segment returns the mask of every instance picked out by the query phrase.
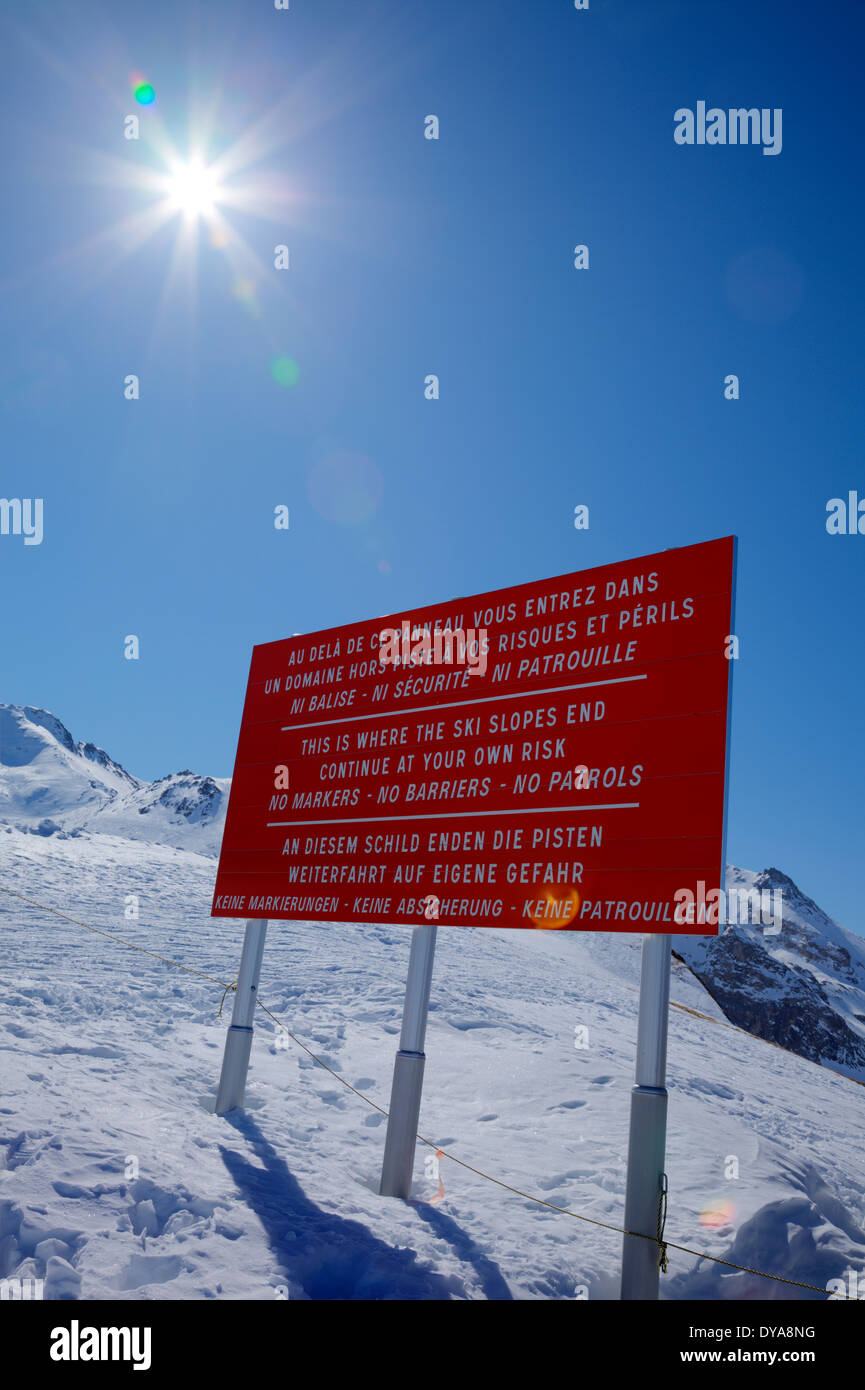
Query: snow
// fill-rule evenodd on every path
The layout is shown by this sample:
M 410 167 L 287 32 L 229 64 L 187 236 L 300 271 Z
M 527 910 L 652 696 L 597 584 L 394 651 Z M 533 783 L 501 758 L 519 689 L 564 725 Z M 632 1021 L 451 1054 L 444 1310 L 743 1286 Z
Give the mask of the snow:
M 259 1013 L 245 1108 L 221 1119 L 212 1114 L 228 1017 L 217 1017 L 223 988 L 0 893 L 0 1055 L 0 1278 L 41 1278 L 46 1299 L 554 1299 L 618 1297 L 621 1236 L 555 1212 L 442 1159 L 443 1198 L 418 1145 L 412 1204 L 378 1196 L 386 1122 L 362 1097 L 386 1108 L 399 1030 L 410 932 L 373 925 L 270 924 L 261 983 L 262 1002 L 361 1094 L 353 1095 Z M 616 1226 L 622 1223 L 630 1088 L 633 1080 L 640 937 L 627 935 L 440 928 L 431 1001 L 421 1131 L 433 1144 L 528 1194 Z M 817 1285 L 865 1266 L 865 1181 L 861 1161 L 861 1091 L 856 1082 L 734 1027 L 685 962 L 676 961 L 669 1018 L 668 1240 Z M 81 751 L 66 732 L 19 710 L 1 726 L 15 734 L 0 750 L 0 885 L 227 983 L 237 974 L 242 925 L 209 917 L 220 817 L 201 814 L 200 778 L 167 805 L 151 787 Z M 661 1297 L 678 1299 L 826 1297 L 713 1265 L 671 1248 Z M 821 973 L 840 991 L 845 964 L 820 957 L 821 918 L 796 903 Z M 40 809 L 61 828 L 39 835 Z M 826 950 L 850 945 L 838 927 Z M 587 1046 L 575 1047 L 576 1028 L 588 1028 Z
M 377 1196 L 385 1122 L 260 1016 L 245 1109 L 221 1120 L 212 1114 L 225 1026 L 217 1017 L 222 989 L 4 896 L 0 1029 L 5 1060 L 0 1129 L 3 1276 L 44 1277 L 46 1298 L 572 1298 L 582 1284 L 592 1298 L 617 1296 L 620 1237 L 542 1208 L 442 1159 L 443 1201 L 411 1205 Z M 437 951 L 421 1129 L 432 1142 L 526 1192 L 615 1225 L 622 1221 L 629 1092 L 633 1069 L 639 954 L 637 938 L 441 929 Z M 856 1084 L 722 1023 L 720 1012 L 689 971 L 677 965 L 672 998 L 715 1022 L 674 1007 L 670 1014 L 669 1239 L 699 1249 L 816 1283 L 865 1266 L 865 1217 Z M 214 869 L 212 858 L 108 836 L 59 840 L 8 830 L 0 835 L 4 885 L 228 982 L 237 970 L 241 924 L 208 917 Z M 407 964 L 408 933 L 391 927 L 272 924 L 260 987 L 266 1005 L 351 1084 L 386 1109 Z M 793 1297 L 799 1292 L 673 1252 L 661 1289 L 667 1297 Z M 731 1226 L 712 1230 L 699 1217 L 725 1200 L 735 1205 Z M 438 1189 L 418 1148 L 415 1195 L 428 1200 Z M 139 920 L 122 917 L 130 893 L 140 896 Z M 588 1027 L 588 1048 L 574 1048 L 576 1026 Z M 730 1155 L 738 1160 L 739 1179 L 724 1180 Z

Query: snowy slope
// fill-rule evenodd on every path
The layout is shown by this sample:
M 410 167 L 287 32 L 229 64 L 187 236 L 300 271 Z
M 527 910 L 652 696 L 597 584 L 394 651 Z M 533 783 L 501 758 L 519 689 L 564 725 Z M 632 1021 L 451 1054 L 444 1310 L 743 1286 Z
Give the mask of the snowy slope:
M 442 1160 L 443 1201 L 410 1205 L 377 1196 L 384 1132 L 382 1118 L 263 1020 L 258 1026 L 246 1109 L 224 1120 L 212 1114 L 225 1026 L 217 1017 L 222 989 L 0 895 L 0 1046 L 4 1079 L 0 1115 L 0 1276 L 43 1277 L 48 1298 L 571 1298 L 584 1286 L 592 1299 L 617 1296 L 620 1238 L 538 1206 Z M 441 929 L 428 1034 L 422 1132 L 455 1155 L 529 1193 L 605 1221 L 621 1223 L 629 1093 L 633 1072 L 639 954 L 637 937 Z M 669 1239 L 818 1285 L 865 1265 L 865 1177 L 862 1170 L 861 1089 L 854 1083 L 729 1026 L 689 970 L 676 966 L 670 1036 Z M 116 837 L 42 837 L 11 829 L 0 833 L 1 883 L 228 982 L 237 970 L 241 924 L 208 917 L 215 864 L 205 856 Z M 410 935 L 393 927 L 272 925 L 261 979 L 264 1003 L 365 1096 L 387 1107 Z M 798 1298 L 804 1292 L 672 1252 L 662 1296 L 673 1298 Z M 415 1194 L 429 1200 L 438 1190 L 418 1148 Z M 124 902 L 139 897 L 139 920 L 123 920 Z M 588 1047 L 574 1048 L 575 1027 L 588 1027 Z
M 418 1147 L 413 1206 L 377 1196 L 384 1120 L 361 1096 L 387 1107 L 410 941 L 407 928 L 272 924 L 262 975 L 262 1000 L 362 1094 L 354 1096 L 260 1015 L 245 1111 L 220 1120 L 212 1114 L 226 1022 L 217 1016 L 223 988 L 0 894 L 0 1278 L 42 1278 L 47 1298 L 558 1298 L 618 1296 L 620 1237 L 539 1206 L 442 1160 L 443 1199 Z M 676 938 L 669 1054 L 669 1240 L 819 1286 L 865 1264 L 865 1176 L 862 1171 L 861 1089 L 853 1082 L 730 1025 L 723 1013 L 803 1051 L 844 1036 L 834 1021 L 861 1022 L 862 946 L 784 879 L 784 925 L 776 937 L 738 926 L 719 938 Z M 622 1221 L 629 1095 L 633 1075 L 640 937 L 628 935 L 441 929 L 437 950 L 421 1130 L 434 1143 L 523 1191 L 615 1225 Z M 0 706 L 0 885 L 228 983 L 236 974 L 242 925 L 208 916 L 228 784 L 184 772 L 151 784 L 134 779 L 94 745 L 76 743 L 60 721 L 41 710 Z M 672 1252 L 661 1295 L 674 1299 L 823 1297 Z M 731 870 L 731 882 L 760 882 L 746 871 Z M 577 1028 L 588 1030 L 587 1046 L 574 1047 Z

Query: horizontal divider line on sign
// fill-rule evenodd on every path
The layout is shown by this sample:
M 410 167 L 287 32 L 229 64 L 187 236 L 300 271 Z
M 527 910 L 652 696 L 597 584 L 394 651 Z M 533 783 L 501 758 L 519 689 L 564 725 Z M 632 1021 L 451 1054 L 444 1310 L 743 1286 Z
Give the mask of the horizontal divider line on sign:
M 827 1289 L 738 1264 L 680 1244 L 599 1220 L 557 1205 L 513 1186 L 455 1156 L 417 1132 L 415 1138 L 436 1153 L 502 1189 L 556 1212 L 618 1234 L 652 1241 L 659 1246 L 659 1263 L 665 1269 L 666 1249 L 673 1249 L 733 1269 L 785 1284 L 825 1294 Z M 236 988 L 236 981 L 227 982 L 130 942 L 120 937 L 72 917 L 55 908 L 38 902 L 0 884 L 0 891 L 29 905 L 158 960 L 182 971 L 217 984 L 224 988 L 219 1014 L 226 994 Z M 351 1084 L 317 1055 L 257 998 L 257 1006 L 317 1064 L 353 1093 L 384 1117 L 389 1118 L 389 1112 Z M 697 1011 L 671 1001 L 671 1005 L 710 1022 L 721 1023 Z M 835 1294 L 837 1301 L 858 1301 L 853 1295 Z M 742 1031 L 729 1023 L 721 1025 Z
M 495 703 L 512 699 L 529 698 L 561 693 L 568 694 L 578 690 L 645 680 L 648 674 L 639 674 L 588 682 L 561 687 L 499 693 L 494 695 L 472 699 L 441 703 L 431 706 L 401 708 L 351 716 L 332 720 L 316 721 L 293 726 L 281 726 L 281 732 L 297 732 L 316 727 L 321 727 L 364 720 L 402 715 L 406 717 L 451 708 L 460 708 L 481 703 Z M 303 693 L 300 689 L 297 693 L 298 698 Z
M 589 811 L 601 809 L 626 809 L 639 808 L 640 803 L 603 803 L 580 806 L 561 806 L 530 808 L 528 811 L 524 808 L 501 809 L 497 810 L 489 809 L 474 811 L 459 811 L 432 813 L 404 814 L 392 816 L 377 816 L 361 818 L 347 817 L 333 819 L 268 822 L 266 828 L 272 828 L 334 824 L 356 824 L 414 820 L 449 819 L 484 816 L 491 818 L 498 816 L 554 813 L 570 811 Z
M 712 661 L 720 655 L 716 647 L 684 655 L 678 654 L 634 661 L 630 663 L 643 668 L 638 672 L 624 677 L 599 679 L 553 688 L 553 693 L 565 693 L 599 686 L 644 680 L 654 675 L 669 676 L 671 668 Z M 551 689 L 544 687 L 532 687 L 529 683 L 534 677 L 521 677 L 518 688 L 513 688 L 518 678 L 511 678 L 505 683 L 496 683 L 496 693 L 486 698 L 496 702 L 549 694 Z M 464 705 L 467 701 L 449 702 L 430 707 L 411 705 L 412 696 L 407 696 L 404 707 L 391 711 L 378 711 L 350 716 L 344 719 L 321 721 L 325 723 L 353 722 L 387 713 L 410 715 L 433 709 L 449 708 L 455 704 Z M 243 722 L 249 729 L 269 727 L 284 715 L 268 714 L 259 708 Z M 425 670 L 428 674 L 452 672 L 464 672 L 467 668 L 444 663 L 440 666 L 428 666 L 401 669 L 419 675 Z M 279 693 L 283 696 L 296 697 L 305 694 L 321 694 L 327 686 L 285 688 Z M 361 695 L 368 694 L 381 680 L 371 678 L 368 684 L 353 686 Z M 285 726 L 286 729 L 302 729 L 314 727 L 312 722 L 295 726 Z M 250 688 L 263 687 L 266 681 L 262 679 L 252 683 Z M 483 679 L 490 685 L 489 671 Z M 382 675 L 391 668 L 382 666 Z

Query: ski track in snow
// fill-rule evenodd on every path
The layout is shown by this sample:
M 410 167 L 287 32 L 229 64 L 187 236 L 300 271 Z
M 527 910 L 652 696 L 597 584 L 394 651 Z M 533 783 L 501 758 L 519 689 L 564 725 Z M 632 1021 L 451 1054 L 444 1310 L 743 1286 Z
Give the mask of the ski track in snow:
M 218 1019 L 221 989 L 0 894 L 3 953 L 0 968 L 0 1277 L 43 1278 L 46 1299 L 529 1299 L 617 1297 L 622 1237 L 540 1207 L 443 1159 L 441 1202 L 418 1145 L 413 1204 L 377 1195 L 386 1121 L 315 1064 L 259 1012 L 245 1109 L 221 1120 L 212 1114 L 230 1000 Z M 621 1225 L 636 1030 L 639 936 L 440 929 L 429 1019 L 421 1133 L 509 1184 L 599 1220 Z M 865 1183 L 861 1160 L 861 1090 L 852 1082 L 740 1031 L 673 1009 L 670 1017 L 667 1238 L 695 1249 L 816 1284 L 865 1266 Z M 47 838 L 0 827 L 0 883 L 227 982 L 237 974 L 242 923 L 208 917 L 216 860 L 185 850 L 109 837 Z M 399 1032 L 410 932 L 393 927 L 277 924 L 270 925 L 261 984 L 262 1001 L 348 1082 L 386 1108 Z M 671 1249 L 661 1297 L 787 1299 L 826 1297 L 735 1272 Z M 721 1020 L 721 1011 L 683 964 L 674 964 L 672 999 Z M 700 1220 L 726 1202 L 734 1204 L 730 1224 L 715 1229 Z M 128 894 L 140 896 L 140 920 L 123 920 Z M 578 1024 L 589 1028 L 588 1048 L 573 1046 Z M 724 1180 L 729 1155 L 739 1162 L 738 1180 Z

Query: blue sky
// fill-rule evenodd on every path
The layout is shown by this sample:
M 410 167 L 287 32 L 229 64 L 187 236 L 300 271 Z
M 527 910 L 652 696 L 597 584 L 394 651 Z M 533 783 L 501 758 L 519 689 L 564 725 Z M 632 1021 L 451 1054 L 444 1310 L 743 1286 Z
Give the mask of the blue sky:
M 826 535 L 826 500 L 865 488 L 862 463 L 861 118 L 858 101 L 864 13 L 851 5 L 595 0 L 581 13 L 565 0 L 406 4 L 296 0 L 282 13 L 260 0 L 57 5 L 35 0 L 4 12 L 2 307 L 3 496 L 44 498 L 43 544 L 0 535 L 2 700 L 47 707 L 142 778 L 184 768 L 230 775 L 252 644 L 735 532 L 739 551 L 728 858 L 753 869 L 776 864 L 845 925 L 865 931 L 858 880 L 862 857 L 863 537 Z M 134 221 L 155 204 L 146 171 L 159 170 L 166 136 L 184 157 L 208 125 L 210 160 L 237 149 L 229 247 L 212 245 L 207 225 L 172 217 L 139 245 Z M 677 146 L 672 113 L 701 99 L 719 107 L 783 108 L 783 148 Z M 130 92 L 134 72 L 154 84 L 156 103 L 139 107 Z M 297 383 L 280 387 L 270 368 L 283 355 L 297 363 Z M 574 531 L 575 504 L 590 505 L 590 530 Z M 289 245 L 291 270 L 273 269 L 273 248 Z M 573 269 L 575 244 L 589 245 L 590 270 Z M 124 116 L 140 116 L 140 140 L 124 140 Z M 124 377 L 140 375 L 140 400 L 124 400 Z M 740 400 L 723 399 L 726 374 L 740 376 Z M 290 507 L 290 531 L 273 530 L 276 505 Z M 423 398 L 427 373 L 440 376 L 440 400 Z M 140 637 L 140 660 L 124 660 L 125 635 Z M 440 139 L 424 139 L 426 115 L 440 117 Z

